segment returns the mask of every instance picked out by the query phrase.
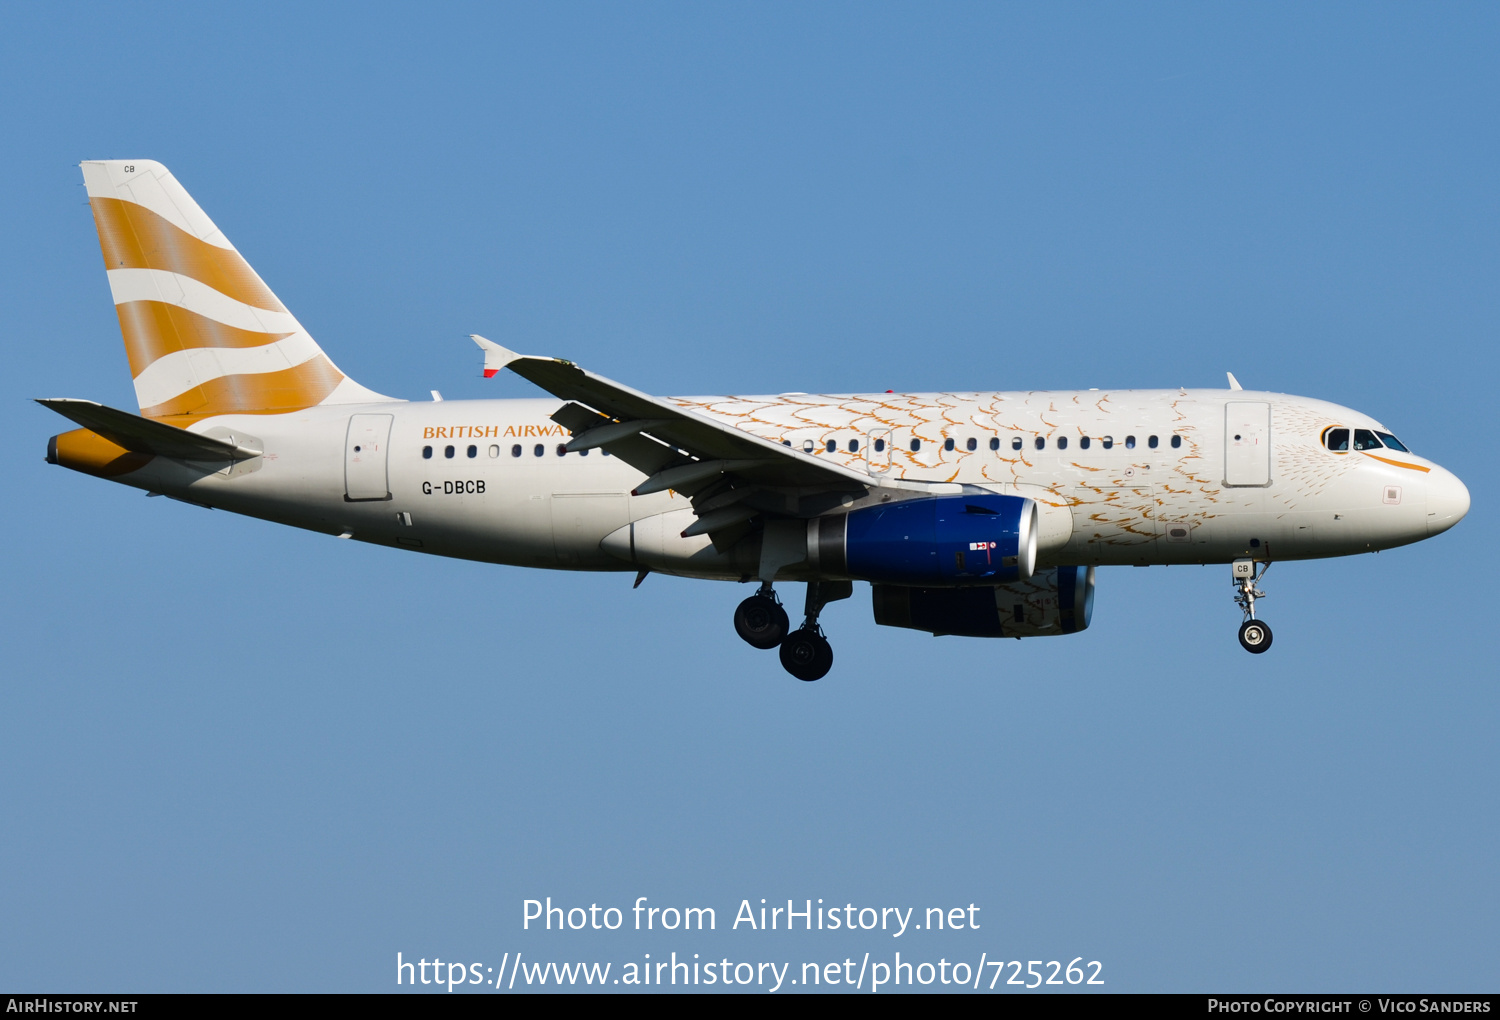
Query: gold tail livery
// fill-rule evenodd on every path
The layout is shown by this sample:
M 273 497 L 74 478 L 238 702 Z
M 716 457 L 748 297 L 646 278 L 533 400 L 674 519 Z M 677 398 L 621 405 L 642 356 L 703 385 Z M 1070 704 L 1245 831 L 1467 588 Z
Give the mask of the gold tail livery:
M 1354 554 L 1410 544 L 1449 529 L 1469 510 L 1469 492 L 1454 474 L 1407 449 L 1386 426 L 1364 414 L 1322 400 L 1242 389 L 1231 374 L 1228 389 L 1025 391 L 681 397 L 654 397 L 557 358 L 523 356 L 476 335 L 487 378 L 507 368 L 549 395 L 534 399 L 410 402 L 377 394 L 344 375 L 165 167 L 147 160 L 89 161 L 81 164 L 134 383 L 139 414 L 76 398 L 39 401 L 81 427 L 49 439 L 47 461 L 149 492 L 355 540 L 485 562 L 577 570 L 650 572 L 759 584 L 734 612 L 735 631 L 757 649 L 778 648 L 783 667 L 802 681 L 826 676 L 834 656 L 819 621 L 826 604 L 850 597 L 854 580 L 870 582 L 876 623 L 937 634 L 1023 638 L 1077 633 L 1089 626 L 1097 565 L 1230 564 L 1242 647 L 1257 654 L 1271 647 L 1271 628 L 1255 614 L 1261 577 L 1272 562 Z M 794 631 L 774 584 L 806 582 L 804 620 Z

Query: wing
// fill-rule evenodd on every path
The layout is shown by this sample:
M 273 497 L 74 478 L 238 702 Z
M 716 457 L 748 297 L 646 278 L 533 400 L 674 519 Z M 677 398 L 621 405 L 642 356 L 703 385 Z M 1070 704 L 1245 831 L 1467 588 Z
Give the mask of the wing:
M 633 491 L 637 495 L 672 489 L 690 497 L 698 519 L 683 535 L 709 534 L 716 545 L 731 543 L 752 528 L 755 517 L 812 518 L 848 500 L 862 498 L 881 484 L 869 475 L 819 459 L 591 373 L 564 359 L 519 355 L 481 337 L 471 337 L 486 352 L 485 370 L 506 368 L 567 402 L 551 418 L 573 433 L 568 450 L 602 448 L 649 476 Z

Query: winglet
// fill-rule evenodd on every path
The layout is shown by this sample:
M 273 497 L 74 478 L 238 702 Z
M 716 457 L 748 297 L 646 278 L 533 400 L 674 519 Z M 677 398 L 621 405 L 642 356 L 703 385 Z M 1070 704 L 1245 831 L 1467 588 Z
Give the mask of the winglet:
M 504 367 L 522 356 L 499 345 L 479 335 L 475 334 L 469 337 L 484 351 L 484 366 L 483 373 L 485 378 L 492 378 Z
M 1243 388 L 1232 373 L 1233 372 L 1226 372 L 1230 390 L 1235 391 L 1243 390 Z

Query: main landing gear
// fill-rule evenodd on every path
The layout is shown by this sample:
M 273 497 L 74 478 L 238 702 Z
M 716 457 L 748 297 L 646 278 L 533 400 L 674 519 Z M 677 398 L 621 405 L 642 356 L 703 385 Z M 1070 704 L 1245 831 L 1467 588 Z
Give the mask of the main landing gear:
M 734 615 L 734 627 L 741 638 L 753 647 L 764 650 L 776 647 L 781 644 L 789 629 L 788 615 L 777 598 L 771 585 L 766 582 L 756 594 L 744 600 L 736 609 Z
M 789 620 L 770 583 L 763 583 L 760 590 L 737 607 L 734 616 L 735 630 L 746 642 L 761 650 L 780 646 L 779 656 L 784 669 L 802 681 L 815 681 L 827 675 L 833 663 L 833 651 L 817 621 L 822 610 L 828 603 L 852 596 L 852 583 L 847 581 L 808 582 L 804 621 L 796 631 L 788 633 Z
M 1269 564 L 1258 564 L 1251 559 L 1235 560 L 1232 565 L 1232 579 L 1236 589 L 1235 602 L 1246 616 L 1238 631 L 1239 642 L 1246 651 L 1256 654 L 1263 653 L 1271 647 L 1273 636 L 1270 626 L 1255 618 L 1255 599 L 1267 597 L 1256 584 L 1269 568 Z

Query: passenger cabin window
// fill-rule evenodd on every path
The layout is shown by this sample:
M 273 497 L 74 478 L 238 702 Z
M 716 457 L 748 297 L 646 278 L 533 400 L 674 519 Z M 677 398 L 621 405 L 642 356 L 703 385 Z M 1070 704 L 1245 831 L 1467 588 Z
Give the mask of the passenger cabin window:
M 1125 438 L 1124 444 L 1127 449 L 1134 449 L 1136 445 L 1136 438 L 1132 435 L 1130 435 Z
M 478 453 L 478 449 L 477 445 L 472 445 L 472 444 L 467 447 L 467 457 L 471 459 L 476 458 Z
M 1411 453 L 1396 437 L 1387 433 L 1377 432 L 1376 435 L 1383 443 L 1385 447 L 1402 452 Z
M 971 437 L 967 440 L 966 445 L 967 450 L 972 452 L 976 450 L 978 444 L 976 439 Z
M 1349 448 L 1349 430 L 1345 428 L 1330 428 L 1324 432 L 1324 444 L 1328 450 L 1338 452 L 1347 452 Z
M 1172 435 L 1170 446 L 1175 449 L 1180 448 L 1182 444 L 1182 437 L 1179 435 Z
M 858 439 L 851 439 L 848 443 L 848 453 L 858 453 L 860 445 Z
M 910 442 L 910 450 L 913 452 L 919 452 L 921 447 L 921 443 L 920 439 L 914 438 Z
M 1104 436 L 1101 441 L 1103 448 L 1107 450 L 1112 449 L 1114 442 L 1112 436 Z
M 1068 445 L 1068 436 L 1061 436 L 1057 438 L 1056 445 L 1059 450 L 1065 450 Z
M 558 444 L 556 447 L 556 455 L 559 457 L 564 457 L 567 451 L 565 444 Z
M 494 459 L 500 457 L 500 447 L 497 445 L 490 445 L 488 451 L 489 458 Z
M 837 442 L 834 440 L 827 440 L 825 447 L 826 452 L 833 453 L 837 451 Z
M 1091 444 L 1091 439 L 1087 436 L 1082 436 L 1079 443 L 1080 448 L 1086 450 L 1090 448 Z
M 1013 450 L 1018 451 L 1022 449 L 1023 445 L 1023 441 L 1021 437 L 1017 436 L 1018 437 L 1013 437 L 1011 446 Z
M 422 448 L 422 457 L 425 459 L 431 459 L 433 452 L 433 448 L 429 445 Z
M 545 448 L 543 444 L 535 444 L 533 453 L 535 457 L 543 457 L 545 450 Z
M 444 454 L 445 458 L 452 459 L 455 455 L 455 447 L 451 445 L 445 446 Z
M 1159 440 L 1155 434 L 1148 437 L 1148 447 L 1152 449 L 1158 448 Z
M 998 451 L 1000 447 L 1000 441 L 998 437 L 992 437 L 989 441 L 989 449 L 992 451 Z
M 815 445 L 813 440 L 808 439 L 803 442 L 803 451 L 810 454 L 814 451 Z
M 1045 437 L 1038 436 L 1034 441 L 1035 449 L 1039 451 L 1045 449 L 1046 443 Z
M 947 438 L 944 442 L 943 446 L 945 451 L 952 452 L 955 447 L 955 441 L 951 438 Z
M 1376 437 L 1373 431 L 1365 429 L 1356 429 L 1354 435 L 1354 450 L 1359 451 L 1383 448 L 1381 442 Z
M 874 443 L 874 448 L 876 452 L 884 452 L 886 445 L 884 438 L 877 438 Z
M 519 444 L 514 444 L 511 449 L 511 453 L 514 458 L 518 458 L 522 456 L 522 446 Z

